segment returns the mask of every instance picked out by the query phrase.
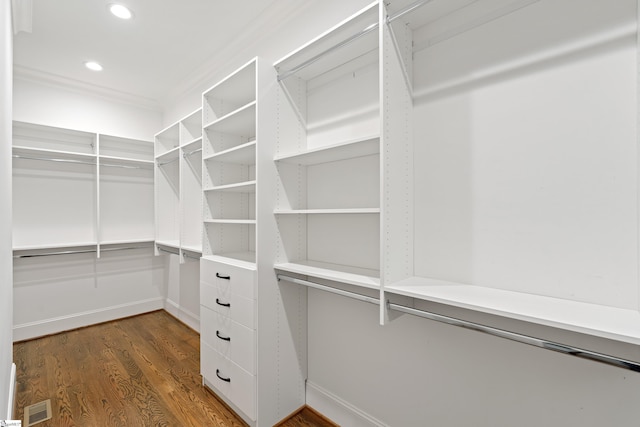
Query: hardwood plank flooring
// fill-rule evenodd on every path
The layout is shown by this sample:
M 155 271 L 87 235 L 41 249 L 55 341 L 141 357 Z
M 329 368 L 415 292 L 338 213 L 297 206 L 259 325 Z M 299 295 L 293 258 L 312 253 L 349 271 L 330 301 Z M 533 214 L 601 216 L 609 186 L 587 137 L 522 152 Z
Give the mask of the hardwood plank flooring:
M 14 344 L 14 359 L 17 369 L 16 419 L 23 419 L 24 407 L 51 398 L 52 419 L 36 425 L 39 427 L 96 426 L 191 426 L 196 427 L 209 426 L 226 427 L 247 426 L 244 422 L 209 390 L 203 387 L 199 369 L 200 345 L 198 334 L 163 310 Z M 281 425 L 285 427 L 319 427 L 334 426 L 309 411 L 302 411 Z

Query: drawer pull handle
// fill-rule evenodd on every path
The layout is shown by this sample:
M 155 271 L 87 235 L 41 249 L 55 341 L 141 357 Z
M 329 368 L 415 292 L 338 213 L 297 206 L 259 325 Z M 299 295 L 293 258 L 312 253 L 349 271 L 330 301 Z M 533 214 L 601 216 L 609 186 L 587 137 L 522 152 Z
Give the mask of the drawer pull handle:
M 230 280 L 230 276 L 222 276 L 218 273 L 216 273 L 216 277 L 221 279 Z
M 220 380 L 231 383 L 231 379 L 220 376 L 220 372 L 219 369 L 216 369 L 216 375 Z
M 216 335 L 219 339 L 227 341 L 231 341 L 231 337 L 229 337 L 221 336 L 219 331 L 217 329 L 216 334 Z
M 232 306 L 231 305 L 230 303 L 224 303 L 220 302 L 220 301 L 217 297 L 216 299 L 216 303 L 221 306 L 228 307 Z

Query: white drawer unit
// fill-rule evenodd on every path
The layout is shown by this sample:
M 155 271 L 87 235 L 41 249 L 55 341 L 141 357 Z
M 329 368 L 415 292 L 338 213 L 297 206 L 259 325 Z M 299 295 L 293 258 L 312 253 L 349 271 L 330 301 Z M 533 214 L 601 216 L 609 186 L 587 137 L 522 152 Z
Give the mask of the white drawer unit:
M 205 307 L 201 308 L 201 323 L 207 326 L 202 329 L 201 340 L 212 347 L 221 354 L 235 363 L 251 374 L 255 375 L 255 331 L 232 320 L 229 317 L 216 312 Z
M 244 268 L 219 262 L 203 259 L 201 263 L 201 282 L 217 286 L 221 291 L 230 293 L 250 299 L 255 299 L 255 269 Z
M 252 375 L 230 360 L 219 353 L 212 347 L 206 343 L 202 343 L 201 350 L 201 367 L 203 375 L 210 385 L 232 403 L 252 420 L 256 420 L 256 377 Z
M 232 320 L 251 329 L 255 329 L 255 301 L 238 295 L 231 292 L 228 287 L 210 284 L 205 282 L 201 282 L 200 291 L 200 301 L 201 305 L 231 319 Z

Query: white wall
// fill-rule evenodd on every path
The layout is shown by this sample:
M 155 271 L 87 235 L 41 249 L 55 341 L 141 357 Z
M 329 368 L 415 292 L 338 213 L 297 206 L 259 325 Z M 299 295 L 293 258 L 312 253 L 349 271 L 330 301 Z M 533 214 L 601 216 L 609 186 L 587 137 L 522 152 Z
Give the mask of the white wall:
M 13 41 L 11 13 L 11 1 L 0 1 L 0 91 L 1 95 L 0 100 L 0 197 L 2 201 L 0 205 L 0 349 L 0 419 L 8 419 L 13 408 L 8 409 L 7 403 L 10 399 L 10 384 L 12 356 L 12 320 L 13 306 L 11 231 L 11 132 L 12 110 L 11 100 L 12 88 L 12 66 L 13 62 L 12 45 Z
M 165 257 L 155 257 L 151 249 L 105 252 L 100 259 L 96 259 L 94 254 L 84 254 L 18 259 L 14 262 L 14 340 L 21 340 L 157 309 L 164 308 L 167 282 L 164 267 Z M 144 105 L 138 105 L 74 88 L 16 78 L 14 86 L 14 120 L 153 141 L 153 135 L 161 128 L 161 113 Z
M 207 58 L 198 76 L 189 84 L 185 86 L 185 91 L 177 95 L 166 99 L 163 103 L 165 109 L 164 124 L 168 126 L 201 106 L 201 95 L 208 88 L 256 56 L 262 57 L 269 62 L 274 63 L 303 44 L 321 34 L 372 2 L 368 0 L 308 0 L 301 3 L 301 7 L 289 16 L 277 16 L 275 21 L 267 23 L 265 28 L 250 28 L 247 33 L 237 37 L 245 42 L 235 50 L 212 58 Z

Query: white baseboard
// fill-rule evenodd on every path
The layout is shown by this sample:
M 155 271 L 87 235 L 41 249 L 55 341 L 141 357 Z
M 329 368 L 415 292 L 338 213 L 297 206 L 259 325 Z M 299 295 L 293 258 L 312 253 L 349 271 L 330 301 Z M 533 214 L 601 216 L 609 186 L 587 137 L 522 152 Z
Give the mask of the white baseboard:
M 164 298 L 158 297 L 149 299 L 83 312 L 32 322 L 14 325 L 13 330 L 13 337 L 14 341 L 19 341 L 31 339 L 108 321 L 162 309 L 164 308 Z
M 15 363 L 12 363 L 10 377 L 9 387 L 8 404 L 7 415 L 7 419 L 13 420 L 14 410 L 14 406 L 16 391 L 16 367 Z
M 167 298 L 165 301 L 164 309 L 173 316 L 181 321 L 195 331 L 199 333 L 200 329 L 200 320 L 199 316 L 182 307 L 177 303 Z
M 315 410 L 339 425 L 343 426 L 358 427 L 389 427 L 389 426 L 347 402 L 325 389 L 307 380 L 306 387 L 306 404 Z

